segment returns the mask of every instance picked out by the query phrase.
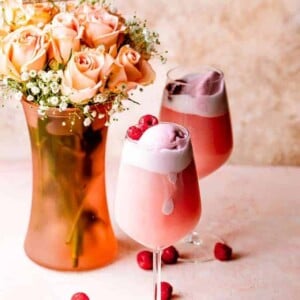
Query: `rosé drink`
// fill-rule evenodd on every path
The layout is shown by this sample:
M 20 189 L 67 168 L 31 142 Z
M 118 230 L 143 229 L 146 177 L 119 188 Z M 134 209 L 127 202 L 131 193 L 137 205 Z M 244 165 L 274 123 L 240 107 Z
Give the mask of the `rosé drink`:
M 186 128 L 178 124 L 165 122 L 159 123 L 156 117 L 149 115 L 141 117 L 138 124 L 129 128 L 124 143 L 121 159 L 115 205 L 115 212 L 116 220 L 122 230 L 139 243 L 153 249 L 154 299 L 161 300 L 161 249 L 168 246 L 181 239 L 197 225 L 201 212 L 201 207 L 198 180 L 195 166 L 189 132 Z
M 231 124 L 224 78 L 221 71 L 212 68 L 208 68 L 193 73 L 180 68 L 175 68 L 168 72 L 168 78 L 166 86 L 164 90 L 162 103 L 160 113 L 160 120 L 165 121 L 176 122 L 186 127 L 190 132 L 193 145 L 195 159 L 198 177 L 203 178 L 214 171 L 226 162 L 232 152 L 233 142 Z
M 199 188 L 189 133 L 184 127 L 177 124 L 163 122 L 149 127 L 136 139 L 135 134 L 131 139 L 128 133 L 124 142 L 120 166 L 115 206 L 116 220 L 122 230 L 139 243 L 152 249 L 161 249 L 181 239 L 196 226 L 199 220 L 201 209 Z M 143 125 L 138 127 L 145 129 Z

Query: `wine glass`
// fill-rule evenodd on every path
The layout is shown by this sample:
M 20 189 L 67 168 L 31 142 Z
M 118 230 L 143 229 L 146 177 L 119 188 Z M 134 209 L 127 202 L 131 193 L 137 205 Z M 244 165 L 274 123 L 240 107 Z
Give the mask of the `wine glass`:
M 116 222 L 127 235 L 139 243 L 153 251 L 154 299 L 161 300 L 161 250 L 182 238 L 195 227 L 199 220 L 201 211 L 201 200 L 198 181 L 190 138 L 188 130 L 180 125 L 167 122 L 163 122 L 147 129 L 137 141 L 126 135 L 121 155 L 115 203 L 115 214 Z
M 160 109 L 160 120 L 165 121 L 176 122 L 183 125 L 190 131 L 194 152 L 197 173 L 200 180 L 213 172 L 225 163 L 231 154 L 233 146 L 233 140 L 230 115 L 223 72 L 211 66 L 187 67 L 189 66 L 177 66 L 167 72 L 167 81 L 163 92 L 162 103 Z M 194 231 L 185 239 L 184 252 L 189 254 L 190 260 L 204 261 L 213 259 L 213 246 L 218 241 L 222 241 L 222 239 L 212 233 L 203 232 L 200 236 L 198 232 Z M 193 246 L 201 246 L 197 252 Z

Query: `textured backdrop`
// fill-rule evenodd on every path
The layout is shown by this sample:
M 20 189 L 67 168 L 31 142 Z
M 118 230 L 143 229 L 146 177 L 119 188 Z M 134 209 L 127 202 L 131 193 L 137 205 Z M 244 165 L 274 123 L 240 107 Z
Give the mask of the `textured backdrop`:
M 114 4 L 129 15 L 136 14 L 148 20 L 149 25 L 159 32 L 163 48 L 169 51 L 168 62 L 165 66 L 155 61 L 157 78 L 153 86 L 147 87 L 142 95 L 137 95 L 143 100 L 141 105 L 132 109 L 110 128 L 109 150 L 119 155 L 122 139 L 126 126 L 133 123 L 140 114 L 147 112 L 157 114 L 160 105 L 161 95 L 167 69 L 179 63 L 192 64 L 213 64 L 224 71 L 226 79 L 234 133 L 234 150 L 230 159 L 230 163 L 249 164 L 300 165 L 300 25 L 300 0 L 253 0 L 249 1 L 231 0 L 115 0 Z M 28 138 L 22 112 L 16 112 L 15 105 L 12 103 L 0 109 L 0 158 L 17 158 L 29 155 Z
M 253 0 L 249 1 L 235 0 L 131 0 L 120 0 L 114 2 L 130 13 L 136 11 L 138 16 L 143 16 L 160 34 L 162 45 L 169 50 L 168 64 L 174 65 L 178 63 L 193 64 L 213 64 L 223 70 L 226 78 L 234 131 L 235 147 L 231 159 L 232 163 L 300 165 L 300 0 Z M 162 80 L 158 78 L 156 86 L 160 86 Z M 165 68 L 158 75 L 164 75 Z

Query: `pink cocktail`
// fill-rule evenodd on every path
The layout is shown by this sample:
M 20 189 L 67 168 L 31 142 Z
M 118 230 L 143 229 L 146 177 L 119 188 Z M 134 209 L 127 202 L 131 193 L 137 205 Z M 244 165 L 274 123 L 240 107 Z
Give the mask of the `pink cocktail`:
M 195 227 L 199 220 L 201 210 L 199 188 L 190 140 L 188 133 L 183 127 L 176 125 L 186 135 L 181 139 L 185 140 L 183 148 L 174 149 L 163 149 L 151 148 L 141 143 L 131 140 L 127 137 L 124 143 L 121 162 L 120 166 L 115 207 L 116 219 L 122 230 L 139 243 L 152 249 L 163 248 L 179 240 Z M 158 130 L 166 124 L 159 124 L 156 129 Z
M 226 162 L 230 155 L 233 147 L 233 142 L 231 124 L 224 78 L 222 72 L 212 68 L 208 68 L 192 73 L 186 69 L 175 68 L 169 72 L 166 86 L 164 90 L 162 103 L 160 113 L 160 120 L 165 121 L 176 122 L 186 127 L 190 132 L 192 140 L 197 171 L 198 177 L 203 178 L 214 171 Z
M 131 138 L 128 133 L 124 142 L 119 171 L 115 205 L 115 215 L 117 223 L 124 232 L 139 243 L 153 250 L 154 254 L 153 259 L 155 288 L 154 289 L 154 300 L 161 300 L 160 282 L 161 262 L 161 250 L 180 240 L 196 226 L 199 220 L 201 212 L 201 205 L 198 181 L 189 133 L 184 127 L 174 123 L 163 122 L 152 126 L 142 124 L 131 127 Z
M 187 128 L 191 135 L 198 178 L 200 179 L 212 173 L 226 162 L 232 152 L 233 142 L 231 122 L 224 77 L 223 73 L 219 70 L 208 66 L 194 67 L 180 66 L 170 70 L 167 74 L 167 81 L 164 89 L 160 113 L 160 120 L 179 123 Z M 199 232 L 194 231 L 185 238 L 186 243 L 182 243 L 180 251 L 185 252 L 191 261 L 206 261 L 213 259 L 213 248 L 216 242 L 220 242 L 223 240 L 210 232 Z

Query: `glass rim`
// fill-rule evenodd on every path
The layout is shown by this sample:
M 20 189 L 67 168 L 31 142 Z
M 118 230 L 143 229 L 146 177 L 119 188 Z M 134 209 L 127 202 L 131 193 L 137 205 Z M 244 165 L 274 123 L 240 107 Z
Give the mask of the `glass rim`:
M 198 74 L 196 75 L 204 74 L 209 71 L 214 71 L 218 73 L 220 75 L 218 79 L 212 80 L 213 83 L 222 80 L 224 77 L 224 72 L 220 69 L 211 65 L 200 65 L 195 67 L 191 66 L 178 65 L 174 67 L 173 67 L 168 70 L 166 74 L 167 76 L 167 82 L 170 83 L 175 83 L 179 85 L 188 86 L 191 84 L 189 83 L 180 81 L 183 77 L 189 74 Z M 186 72 L 183 72 L 181 76 L 177 78 L 173 78 L 175 77 L 170 75 L 180 69 L 184 70 Z
M 83 114 L 80 108 L 78 107 L 69 107 L 64 110 L 61 110 L 57 107 L 49 107 L 45 112 L 45 116 L 50 117 L 57 118 L 55 119 L 70 117 L 68 116 L 72 115 L 79 119 L 83 118 Z M 38 103 L 29 101 L 24 98 L 23 97 L 20 101 L 23 106 L 27 108 L 33 110 L 31 111 L 37 113 L 38 110 L 40 106 Z M 110 104 L 99 103 L 95 103 L 90 105 L 90 110 L 92 111 L 94 110 L 100 113 L 106 113 L 106 109 Z M 41 117 L 43 116 L 38 116 Z

